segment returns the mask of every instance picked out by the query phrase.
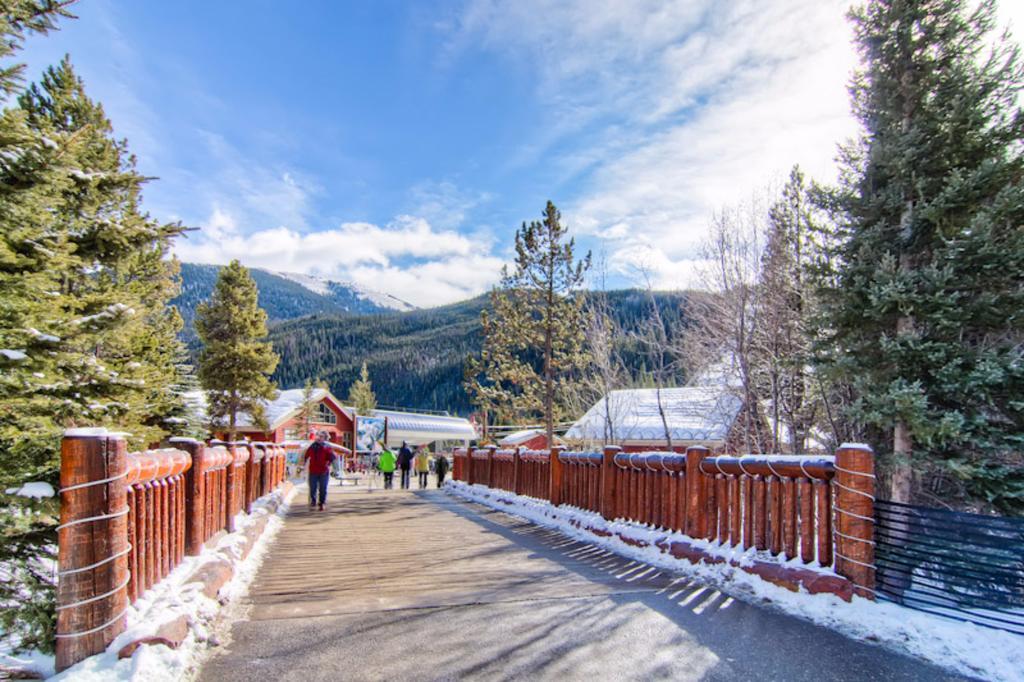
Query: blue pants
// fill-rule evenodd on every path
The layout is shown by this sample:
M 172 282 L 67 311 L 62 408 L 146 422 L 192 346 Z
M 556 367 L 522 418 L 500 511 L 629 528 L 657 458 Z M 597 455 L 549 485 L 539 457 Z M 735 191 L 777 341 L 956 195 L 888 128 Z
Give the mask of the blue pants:
M 308 482 L 311 505 L 317 503 L 317 495 L 319 492 L 319 504 L 326 504 L 326 499 L 329 480 L 329 473 L 317 474 L 310 473 L 308 477 Z

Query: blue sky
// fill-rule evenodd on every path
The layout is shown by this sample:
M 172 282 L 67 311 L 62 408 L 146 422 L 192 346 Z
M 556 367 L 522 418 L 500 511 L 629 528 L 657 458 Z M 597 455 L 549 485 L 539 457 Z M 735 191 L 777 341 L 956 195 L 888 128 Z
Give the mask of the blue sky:
M 451 302 L 482 292 L 496 280 L 519 223 L 537 217 L 548 198 L 556 202 L 580 243 L 600 254 L 611 286 L 633 285 L 643 271 L 657 287 L 692 286 L 703 236 L 713 211 L 747 202 L 798 162 L 815 177 L 831 180 L 836 143 L 854 133 L 844 86 L 855 63 L 843 1 L 783 0 L 768 2 L 565 0 L 406 2 L 335 2 L 82 0 L 59 32 L 31 40 L 23 56 L 32 79 L 67 51 L 92 96 L 103 103 L 118 135 L 127 138 L 143 172 L 160 178 L 146 187 L 146 206 L 155 216 L 202 228 L 175 247 L 182 260 L 221 263 L 236 257 L 248 265 L 352 280 L 425 306 Z

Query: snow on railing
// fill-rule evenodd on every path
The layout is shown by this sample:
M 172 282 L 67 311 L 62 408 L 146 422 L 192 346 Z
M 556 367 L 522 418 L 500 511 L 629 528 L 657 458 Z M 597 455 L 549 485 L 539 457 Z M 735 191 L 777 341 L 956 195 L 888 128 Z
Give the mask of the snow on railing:
M 494 447 L 459 449 L 454 452 L 454 478 L 458 481 L 501 489 L 595 512 L 610 520 L 621 519 L 667 531 L 680 532 L 696 540 L 717 543 L 718 547 L 771 554 L 776 560 L 801 562 L 816 570 L 830 570 L 848 580 L 846 592 L 874 598 L 874 542 L 873 537 L 874 455 L 866 445 L 844 445 L 832 456 L 755 455 L 711 457 L 706 447 L 689 447 L 685 454 L 673 452 L 623 452 L 617 447 L 606 447 L 603 452 L 567 452 L 557 447 L 549 451 L 501 450 Z
M 171 439 L 173 447 L 128 454 L 123 434 L 110 433 L 103 429 L 70 429 L 64 434 L 61 459 L 61 514 L 58 528 L 57 669 L 62 670 L 90 655 L 103 651 L 125 627 L 127 606 L 168 575 L 188 555 L 199 555 L 205 542 L 222 530 L 232 532 L 236 514 L 251 510 L 252 501 L 275 490 L 285 479 L 284 448 L 271 443 L 204 443 L 190 439 Z

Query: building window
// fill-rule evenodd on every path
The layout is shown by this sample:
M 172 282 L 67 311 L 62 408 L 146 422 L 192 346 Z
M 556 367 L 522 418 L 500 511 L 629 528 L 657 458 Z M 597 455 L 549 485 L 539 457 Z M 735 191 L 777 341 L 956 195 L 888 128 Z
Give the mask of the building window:
M 313 419 L 318 423 L 327 424 L 337 424 L 337 416 L 324 402 L 320 402 L 317 406 Z

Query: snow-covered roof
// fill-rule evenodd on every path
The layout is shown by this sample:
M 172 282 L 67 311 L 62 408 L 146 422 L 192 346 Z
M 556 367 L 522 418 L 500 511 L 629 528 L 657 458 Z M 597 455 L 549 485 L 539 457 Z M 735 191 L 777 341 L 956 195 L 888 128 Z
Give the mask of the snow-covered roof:
M 265 413 L 269 431 L 273 431 L 297 413 L 302 406 L 305 389 L 298 388 L 280 391 L 275 399 L 265 403 Z M 207 401 L 206 392 L 202 390 L 190 391 L 185 394 L 186 401 L 205 418 L 207 414 Z M 314 388 L 311 394 L 313 402 L 318 403 L 327 397 L 351 418 L 353 414 L 351 410 L 343 406 L 328 390 L 320 388 Z M 238 416 L 237 427 L 244 429 L 252 429 L 257 428 L 250 415 L 241 412 Z
M 538 436 L 545 435 L 545 432 L 539 429 L 525 429 L 510 433 L 501 439 L 498 444 L 504 446 L 508 445 L 512 446 L 521 444 L 530 440 Z
M 403 440 L 413 444 L 420 444 L 443 440 L 467 441 L 476 439 L 477 435 L 473 426 L 466 418 L 423 414 L 388 410 L 374 410 L 373 417 L 387 417 L 387 445 L 400 445 Z
M 523 444 L 530 440 L 539 436 L 546 436 L 546 431 L 542 429 L 532 428 L 517 431 L 510 433 L 502 438 L 498 443 L 499 446 L 515 446 Z M 561 444 L 563 441 L 556 434 L 554 438 L 556 444 Z
M 742 406 L 742 401 L 723 385 L 660 388 L 661 402 L 664 409 L 669 432 L 674 442 L 724 442 Z M 566 440 L 599 441 L 604 439 L 606 415 L 613 426 L 615 442 L 665 442 L 665 430 L 658 404 L 658 388 L 613 391 L 587 411 L 565 434 Z

